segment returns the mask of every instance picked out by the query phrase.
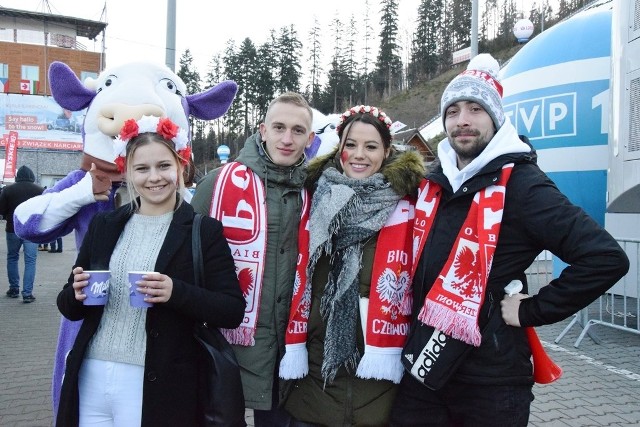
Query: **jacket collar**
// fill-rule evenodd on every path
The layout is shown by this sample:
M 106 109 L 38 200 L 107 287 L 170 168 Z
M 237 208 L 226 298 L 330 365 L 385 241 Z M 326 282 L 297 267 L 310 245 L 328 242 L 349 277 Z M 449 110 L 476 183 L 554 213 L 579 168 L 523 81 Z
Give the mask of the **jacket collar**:
M 512 153 L 499 156 L 489 162 L 477 173 L 471 178 L 463 183 L 461 187 L 455 193 L 466 194 L 472 194 L 494 183 L 494 178 L 498 178 L 504 165 L 508 163 L 523 164 L 528 163 L 535 164 L 536 156 L 534 150 L 527 153 Z M 438 183 L 443 188 L 452 194 L 454 192 L 447 177 L 445 176 L 440 161 L 436 160 L 430 166 L 426 176 L 428 180 Z
M 417 152 L 411 151 L 400 152 L 393 149 L 388 159 L 384 161 L 380 171 L 396 193 L 402 197 L 414 193 L 425 175 L 425 170 L 423 158 Z M 314 158 L 308 165 L 308 176 L 304 186 L 311 189 L 314 188 L 323 171 L 330 167 L 333 167 L 340 172 L 343 173 L 338 154 L 339 149 L 338 147 L 331 152 L 325 155 Z
M 483 170 L 484 167 L 497 158 L 503 155 L 510 154 L 527 153 L 531 151 L 531 147 L 519 139 L 515 129 L 507 118 L 504 124 L 478 156 L 474 159 L 462 169 L 458 169 L 457 162 L 457 154 L 451 146 L 448 139 L 444 139 L 438 146 L 438 159 L 440 160 L 444 174 L 447 178 L 454 192 L 455 192 L 467 181 Z
M 297 188 L 301 188 L 306 176 L 306 170 L 303 159 L 299 162 L 292 166 L 288 167 L 279 166 L 273 163 L 267 156 L 262 146 L 260 133 L 258 132 L 247 139 L 236 161 L 245 165 L 258 175 L 265 183 L 269 182 L 273 182 L 286 187 Z
M 175 254 L 180 249 L 187 238 L 191 239 L 191 227 L 193 220 L 194 211 L 192 206 L 183 201 L 175 211 L 167 232 L 165 239 L 158 255 L 155 267 L 155 271 L 164 271 Z M 134 213 L 134 209 L 131 204 L 127 204 L 113 211 L 108 213 L 105 217 L 107 224 L 113 227 L 107 238 L 114 241 L 105 243 L 110 244 L 114 247 L 126 223 Z

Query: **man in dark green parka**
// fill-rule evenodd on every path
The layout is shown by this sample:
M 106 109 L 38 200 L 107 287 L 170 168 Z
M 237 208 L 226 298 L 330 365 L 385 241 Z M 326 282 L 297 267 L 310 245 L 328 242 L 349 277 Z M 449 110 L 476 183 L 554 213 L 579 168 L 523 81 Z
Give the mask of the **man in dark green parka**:
M 298 229 L 302 207 L 302 187 L 306 177 L 304 150 L 314 139 L 312 128 L 312 111 L 305 99 L 297 93 L 284 93 L 271 102 L 259 132 L 248 138 L 236 161 L 215 170 L 201 181 L 191 202 L 196 212 L 217 217 L 225 227 L 225 235 L 231 246 L 241 284 L 248 302 L 245 320 L 239 330 L 227 331 L 227 337 L 231 338 L 240 366 L 246 406 L 254 410 L 255 427 L 279 425 L 289 416 L 279 407 L 283 390 L 278 379 L 278 366 L 284 352 L 284 338 L 292 294 L 298 250 Z M 266 235 L 259 235 L 249 244 L 238 243 L 239 228 L 260 230 L 261 211 L 266 218 Z M 255 198 L 247 203 L 242 192 L 251 191 L 249 184 L 238 190 L 239 176 L 245 184 L 250 181 L 255 184 Z M 255 250 L 256 244 L 262 241 L 264 250 Z M 246 214 L 240 218 L 242 212 L 257 212 L 256 216 Z M 240 222 L 233 223 L 232 216 Z

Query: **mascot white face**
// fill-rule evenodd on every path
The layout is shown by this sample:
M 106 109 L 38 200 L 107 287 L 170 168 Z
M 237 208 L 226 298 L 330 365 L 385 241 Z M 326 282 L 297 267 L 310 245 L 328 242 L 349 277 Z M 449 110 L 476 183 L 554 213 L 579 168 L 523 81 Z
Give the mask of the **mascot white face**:
M 338 144 L 339 140 L 336 128 L 340 115 L 338 114 L 334 114 L 326 115 L 315 109 L 313 111 L 312 129 L 314 130 L 316 136 L 312 144 L 306 153 L 308 158 L 310 159 L 314 157 L 330 153 Z
M 128 63 L 103 72 L 96 81 L 87 81 L 85 86 L 96 91 L 96 95 L 89 108 L 84 123 L 85 140 L 84 152 L 108 162 L 113 162 L 113 152 L 111 140 L 118 134 L 126 119 L 148 115 L 171 118 L 181 129 L 188 129 L 188 121 L 181 100 L 186 94 L 186 85 L 166 67 L 153 64 Z
M 228 81 L 222 82 L 203 92 L 187 95 L 185 83 L 166 66 L 149 62 L 133 62 L 110 68 L 102 72 L 96 80 L 90 79 L 83 83 L 78 80 L 74 72 L 65 63 L 55 62 L 48 68 L 52 94 L 58 105 L 71 111 L 87 110 L 83 126 L 84 153 L 113 164 L 114 158 L 112 142 L 119 132 L 125 121 L 132 118 L 138 119 L 145 115 L 169 118 L 181 128 L 188 129 L 188 116 L 209 120 L 222 116 L 227 110 L 234 98 L 237 88 L 236 82 Z

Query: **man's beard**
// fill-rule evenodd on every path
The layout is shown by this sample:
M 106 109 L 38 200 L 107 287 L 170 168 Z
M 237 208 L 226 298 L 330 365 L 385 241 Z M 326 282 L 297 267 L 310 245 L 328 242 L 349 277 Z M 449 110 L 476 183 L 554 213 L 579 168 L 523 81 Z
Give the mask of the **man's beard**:
M 485 141 L 484 137 L 478 129 L 467 129 L 463 130 L 461 129 L 452 131 L 449 137 L 449 143 L 460 161 L 466 165 L 479 156 L 489 143 L 489 141 Z M 455 142 L 455 138 L 462 135 L 468 138 L 473 137 L 473 142 L 466 142 L 463 144 L 459 144 Z

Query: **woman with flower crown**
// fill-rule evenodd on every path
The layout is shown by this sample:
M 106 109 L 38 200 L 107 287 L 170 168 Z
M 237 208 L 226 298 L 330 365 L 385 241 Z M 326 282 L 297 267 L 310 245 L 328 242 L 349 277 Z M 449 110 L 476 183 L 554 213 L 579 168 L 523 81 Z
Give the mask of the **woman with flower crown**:
M 213 327 L 236 328 L 242 320 L 245 304 L 237 279 L 233 260 L 219 221 L 206 217 L 202 219 L 201 234 L 205 281 L 199 286 L 194 284 L 191 232 L 194 215 L 193 208 L 182 200 L 183 168 L 190 156 L 187 133 L 168 119 L 146 116 L 139 120 L 128 120 L 114 143 L 117 164 L 126 174 L 130 193 L 138 196 L 129 203 L 111 212 L 98 213 L 92 220 L 69 279 L 57 299 L 58 308 L 67 319 L 84 321 L 67 360 L 56 424 L 60 426 L 95 425 L 124 426 L 203 426 L 204 412 L 199 402 L 204 400 L 202 353 L 193 336 L 194 323 L 204 321 Z M 89 275 L 84 270 L 110 270 L 109 297 L 105 306 L 82 305 Z M 148 309 L 129 306 L 128 271 L 153 271 L 135 284 L 148 296 L 144 299 L 153 305 Z
M 286 351 L 279 368 L 282 379 L 295 380 L 284 407 L 293 417 L 292 426 L 386 425 L 396 389 L 403 372 L 399 356 L 409 329 L 411 306 L 411 244 L 415 193 L 425 172 L 421 155 L 411 151 L 397 152 L 392 146 L 391 119 L 379 108 L 361 105 L 348 110 L 341 116 L 337 129 L 340 142 L 334 153 L 312 160 L 308 167 L 307 187 L 313 194 L 309 213 L 300 224 L 298 265 L 289 322 L 285 339 Z

